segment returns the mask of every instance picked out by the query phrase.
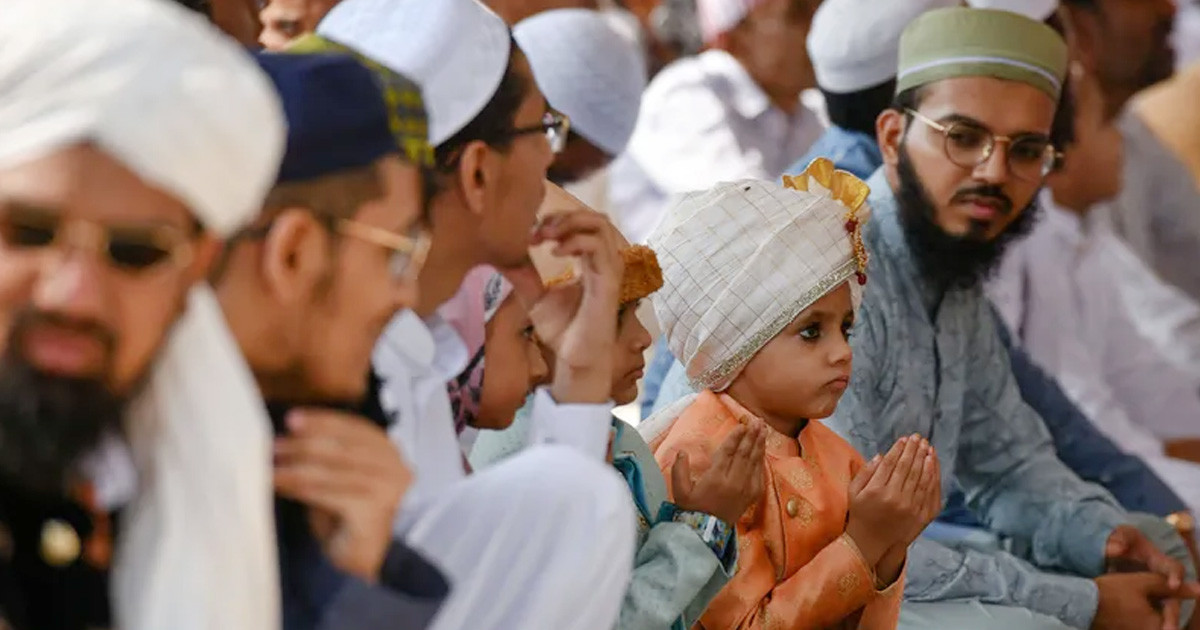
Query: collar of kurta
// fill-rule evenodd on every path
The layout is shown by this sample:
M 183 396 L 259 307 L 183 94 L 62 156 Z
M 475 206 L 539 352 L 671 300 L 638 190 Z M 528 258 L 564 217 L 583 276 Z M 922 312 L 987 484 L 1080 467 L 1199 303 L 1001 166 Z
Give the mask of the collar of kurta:
M 376 367 L 380 369 L 380 375 L 385 380 L 400 369 L 416 378 L 435 376 L 444 381 L 448 381 L 464 370 L 469 360 L 465 344 L 452 327 L 436 314 L 423 320 L 410 310 L 405 310 L 396 315 L 386 329 L 379 343 L 386 352 L 375 352 Z

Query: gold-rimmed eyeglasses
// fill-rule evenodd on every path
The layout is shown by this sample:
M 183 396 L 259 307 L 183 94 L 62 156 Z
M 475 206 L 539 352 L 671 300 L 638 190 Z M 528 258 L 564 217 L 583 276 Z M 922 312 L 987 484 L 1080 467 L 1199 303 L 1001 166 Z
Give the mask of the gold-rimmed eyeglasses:
M 389 271 L 393 280 L 399 282 L 415 282 L 424 266 L 433 239 L 424 226 L 416 226 L 406 235 L 355 220 L 335 217 L 328 213 L 314 211 L 314 214 L 339 234 L 390 250 L 392 254 L 389 261 Z M 270 232 L 273 221 L 265 224 L 243 230 L 231 240 L 263 238 Z
M 1058 166 L 1061 156 L 1047 135 L 1033 133 L 1010 136 L 998 135 L 978 124 L 965 121 L 955 121 L 943 124 L 907 107 L 905 112 L 943 136 L 943 152 L 952 163 L 963 168 L 974 168 L 988 161 L 995 151 L 997 144 L 1007 143 L 1006 164 L 1014 176 L 1025 181 L 1040 182 Z
M 389 271 L 395 281 L 416 281 L 425 263 L 432 241 L 428 231 L 422 227 L 414 228 L 409 235 L 402 235 L 395 232 L 353 220 L 338 218 L 335 223 L 336 229 L 341 234 L 391 250 L 392 254 L 389 264 Z

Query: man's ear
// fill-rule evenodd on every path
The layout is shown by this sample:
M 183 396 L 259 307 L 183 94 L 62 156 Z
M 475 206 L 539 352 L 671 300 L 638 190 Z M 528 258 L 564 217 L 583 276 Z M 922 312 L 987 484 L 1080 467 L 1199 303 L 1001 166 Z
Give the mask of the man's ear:
M 458 185 L 466 206 L 474 215 L 481 215 L 485 209 L 489 188 L 494 186 L 497 175 L 493 171 L 492 148 L 482 141 L 471 141 L 464 146 L 459 159 L 457 175 Z
M 907 123 L 907 115 L 891 108 L 887 108 L 879 115 L 876 122 L 876 138 L 885 164 L 894 166 L 899 160 L 899 147 L 904 135 Z
M 306 304 L 317 287 L 327 274 L 331 258 L 331 239 L 327 229 L 308 210 L 296 208 L 284 210 L 276 217 L 263 241 L 264 245 L 261 260 L 261 271 L 266 291 L 282 304 Z
M 1081 64 L 1085 72 L 1090 75 L 1095 76 L 1097 70 L 1099 50 L 1104 45 L 1097 13 L 1084 7 L 1071 6 L 1064 3 L 1058 10 L 1058 14 L 1063 21 L 1066 40 L 1069 48 L 1072 61 Z

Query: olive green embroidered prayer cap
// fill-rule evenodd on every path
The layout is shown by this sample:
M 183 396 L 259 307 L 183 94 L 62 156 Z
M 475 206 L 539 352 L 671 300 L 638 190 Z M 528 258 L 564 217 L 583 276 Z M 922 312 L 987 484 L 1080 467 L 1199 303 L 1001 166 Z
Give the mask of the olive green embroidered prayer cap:
M 962 7 L 941 9 L 928 12 L 915 20 L 905 29 L 900 42 L 897 93 L 950 78 L 984 76 L 1026 83 L 1044 92 L 1057 101 L 1067 71 L 1068 51 L 1065 41 L 1049 26 L 1013 12 Z

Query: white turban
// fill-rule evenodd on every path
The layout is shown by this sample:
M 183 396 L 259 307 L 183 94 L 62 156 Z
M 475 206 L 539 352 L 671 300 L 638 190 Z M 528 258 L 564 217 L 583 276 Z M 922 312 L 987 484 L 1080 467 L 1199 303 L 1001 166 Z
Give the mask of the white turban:
M 414 81 L 420 86 L 428 115 L 430 143 L 436 147 L 448 140 L 474 120 L 494 96 L 508 67 L 511 50 L 511 34 L 506 22 L 477 0 L 341 0 L 318 25 L 318 34 L 350 47 Z
M 1020 14 L 1036 21 L 1042 22 L 1048 19 L 1058 10 L 1059 0 L 967 0 L 967 5 L 974 8 L 1004 10 Z
M 597 11 L 584 9 L 561 9 L 539 13 L 517 24 L 513 30 L 514 37 L 531 64 L 535 80 L 551 106 L 570 117 L 573 130 L 612 156 L 622 154 L 636 125 L 642 95 L 647 81 L 645 62 L 637 46 L 613 28 L 609 18 Z
M 802 175 L 787 179 L 786 185 L 756 180 L 721 183 L 709 190 L 682 195 L 648 242 L 656 252 L 663 271 L 664 287 L 651 299 L 672 353 L 684 363 L 693 388 L 720 391 L 726 389 L 756 353 L 805 309 L 831 291 L 849 280 L 855 309 L 859 303 L 866 270 L 866 254 L 861 241 L 861 230 L 869 216 L 866 184 L 820 157 Z
M 917 17 L 933 9 L 961 6 L 958 0 L 825 0 L 815 13 L 807 41 L 807 45 L 818 85 L 824 90 L 835 93 L 852 93 L 879 85 L 897 77 L 899 58 L 899 41 L 906 26 Z
M 276 174 L 284 145 L 283 114 L 271 85 L 246 52 L 198 16 L 162 0 L 5 0 L 0 11 L 0 167 L 18 165 L 80 143 L 89 143 L 154 186 L 180 199 L 207 229 L 224 236 L 253 219 Z M 273 517 L 270 422 L 257 388 L 210 289 L 204 284 L 190 290 L 186 311 L 171 331 L 143 389 L 131 403 L 127 419 L 128 457 L 116 459 L 134 467 L 137 484 L 123 509 L 112 577 L 116 626 L 126 630 L 257 630 L 279 628 L 278 567 Z M 113 483 L 122 471 L 106 468 L 93 469 L 98 495 L 113 500 Z

